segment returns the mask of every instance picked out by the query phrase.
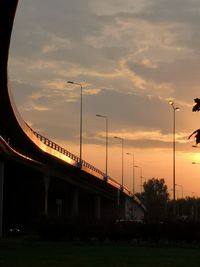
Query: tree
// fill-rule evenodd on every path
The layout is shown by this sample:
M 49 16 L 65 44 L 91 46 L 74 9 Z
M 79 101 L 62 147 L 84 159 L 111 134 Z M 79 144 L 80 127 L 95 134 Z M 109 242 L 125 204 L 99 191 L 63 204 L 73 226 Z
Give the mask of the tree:
M 144 191 L 141 195 L 141 201 L 143 201 L 147 209 L 147 214 L 146 218 L 148 222 L 159 222 L 164 220 L 166 215 L 166 211 L 167 203 L 169 199 L 169 195 L 168 191 L 167 186 L 164 179 L 160 179 L 152 178 L 143 184 L 144 190 Z
M 200 111 L 200 99 L 199 98 L 195 98 L 194 101 L 196 104 L 194 105 L 192 110 L 193 112 Z
M 200 142 L 200 129 L 195 130 L 191 135 L 190 133 L 190 136 L 188 138 L 188 139 L 195 134 L 196 144 L 195 146 L 194 144 L 194 147 L 198 145 Z M 194 101 L 196 104 L 193 106 L 192 111 L 195 112 L 200 111 L 200 100 L 199 98 L 195 98 Z

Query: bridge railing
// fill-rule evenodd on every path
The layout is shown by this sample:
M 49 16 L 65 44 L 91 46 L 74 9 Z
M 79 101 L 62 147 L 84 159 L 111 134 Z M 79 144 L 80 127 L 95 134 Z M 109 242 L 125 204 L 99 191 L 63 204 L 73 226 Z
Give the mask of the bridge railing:
M 77 166 L 79 162 L 80 164 L 80 158 L 62 147 L 49 139 L 40 134 L 35 131 L 27 124 L 27 125 L 37 138 L 43 143 L 49 147 L 65 155 L 73 160 L 77 162 Z M 130 196 L 132 196 L 132 194 L 127 188 L 123 187 L 122 186 L 122 185 L 112 178 L 108 176 L 106 180 L 107 182 L 108 183 L 121 190 L 125 193 Z M 89 163 L 83 160 L 81 165 L 84 166 L 89 169 L 100 175 L 102 180 L 105 180 L 106 176 L 105 173 L 100 170 Z
M 119 189 L 121 189 L 121 184 L 117 182 L 117 181 L 112 178 L 108 176 L 107 178 L 107 182 L 111 185 Z
M 69 157 L 78 163 L 80 162 L 80 158 L 67 150 L 62 147 L 49 139 L 43 136 L 35 131 L 29 126 L 29 127 L 36 137 L 43 143 L 49 147 Z M 103 172 L 97 168 L 87 162 L 83 160 L 82 161 L 82 165 L 96 172 L 104 177 L 105 176 L 104 172 Z

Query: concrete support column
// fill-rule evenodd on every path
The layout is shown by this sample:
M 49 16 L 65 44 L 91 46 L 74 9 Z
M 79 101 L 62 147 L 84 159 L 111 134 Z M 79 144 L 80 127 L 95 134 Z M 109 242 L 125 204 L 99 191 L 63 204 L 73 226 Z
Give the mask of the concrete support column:
M 79 211 L 79 191 L 77 187 L 75 188 L 74 189 L 72 195 L 72 215 L 76 217 L 77 215 L 78 217 Z
M 47 174 L 45 174 L 44 177 L 44 187 L 45 191 L 44 202 L 44 212 L 45 216 L 48 216 L 48 196 L 49 188 L 50 180 L 50 176 Z
M 117 204 L 119 207 L 120 203 L 120 189 L 117 189 Z
M 100 196 L 95 196 L 95 218 L 98 220 L 102 219 L 101 218 L 101 200 Z
M 3 236 L 3 197 L 4 189 L 3 191 L 4 187 L 4 162 L 0 161 L 0 238 L 4 237 Z

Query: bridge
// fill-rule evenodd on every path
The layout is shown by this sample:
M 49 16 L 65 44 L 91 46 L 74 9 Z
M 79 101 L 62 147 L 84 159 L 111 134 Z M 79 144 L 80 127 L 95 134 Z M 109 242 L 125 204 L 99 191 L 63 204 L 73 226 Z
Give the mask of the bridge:
M 20 115 L 15 105 L 11 91 L 11 87 L 8 80 L 7 67 L 10 41 L 15 13 L 18 1 L 16 0 L 2 0 L 0 4 L 0 104 L 0 238 L 8 228 L 14 225 L 20 225 L 32 229 L 40 218 L 44 216 L 48 218 L 58 218 L 64 221 L 72 219 L 103 220 L 104 222 L 112 220 L 121 219 L 131 220 L 134 219 L 140 219 L 144 216 L 145 208 L 136 196 L 111 177 L 105 177 L 105 173 L 83 160 L 71 153 L 67 150 L 36 132 L 26 123 Z

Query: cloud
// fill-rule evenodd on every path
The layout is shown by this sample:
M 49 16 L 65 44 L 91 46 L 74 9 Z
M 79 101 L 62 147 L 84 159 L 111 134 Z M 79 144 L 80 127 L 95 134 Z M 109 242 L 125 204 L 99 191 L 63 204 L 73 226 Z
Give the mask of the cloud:
M 129 12 L 131 9 L 135 14 L 139 13 L 143 10 L 145 9 L 145 8 L 148 4 L 148 2 L 144 0 L 134 0 L 136 1 L 128 0 L 124 0 L 123 2 L 119 0 L 116 0 L 114 4 L 113 5 L 113 0 L 106 0 L 100 1 L 94 0 L 92 1 L 91 2 L 91 8 L 93 12 L 99 15 L 112 15 L 121 12 Z
M 192 113 L 193 99 L 199 97 L 199 48 L 200 44 L 199 31 L 200 16 L 199 16 L 200 4 L 198 0 L 175 0 L 171 1 L 161 0 L 73 0 L 20 0 L 15 21 L 11 43 L 9 66 L 9 76 L 12 82 L 14 98 L 23 118 L 33 129 L 72 152 L 78 155 L 79 151 L 80 101 L 80 88 L 66 83 L 70 80 L 82 83 L 83 87 L 83 151 L 84 159 L 104 169 L 105 141 L 105 121 L 96 117 L 96 113 L 108 116 L 109 142 L 109 175 L 117 178 L 121 172 L 120 155 L 120 144 L 114 139 L 113 135 L 123 136 L 125 140 L 125 150 L 135 154 L 137 162 L 143 168 L 144 177 L 164 177 L 171 184 L 173 114 L 172 108 L 168 103 L 168 99 L 173 99 L 175 106 L 181 109 L 176 114 L 176 172 L 177 180 L 189 189 L 194 183 L 187 178 L 195 175 L 191 161 L 199 161 L 197 150 L 193 150 L 194 139 L 187 140 L 188 135 L 199 127 L 199 113 Z M 127 182 L 132 175 L 130 166 L 125 166 L 125 177 Z M 199 181 L 198 172 L 195 180 Z
M 198 30 L 199 20 L 197 13 L 200 7 L 197 1 L 176 0 L 168 2 L 159 0 L 115 1 L 111 0 L 93 1 L 45 0 L 41 1 L 21 0 L 17 13 L 12 40 L 10 67 L 10 74 L 14 82 L 14 95 L 23 117 L 44 133 L 60 140 L 66 138 L 74 142 L 78 139 L 79 128 L 80 94 L 79 89 L 67 84 L 67 80 L 74 80 L 83 84 L 84 133 L 86 142 L 100 142 L 98 132 L 102 132 L 102 126 L 95 116 L 96 112 L 108 115 L 111 133 L 124 133 L 129 140 L 131 145 L 141 147 L 169 147 L 169 138 L 171 131 L 172 115 L 167 100 L 173 98 L 175 102 L 181 109 L 181 116 L 177 113 L 177 124 L 180 137 L 179 143 L 183 142 L 188 130 L 195 128 L 198 118 L 190 119 L 191 107 L 193 98 L 198 97 L 199 87 L 199 55 L 196 49 L 199 44 Z

